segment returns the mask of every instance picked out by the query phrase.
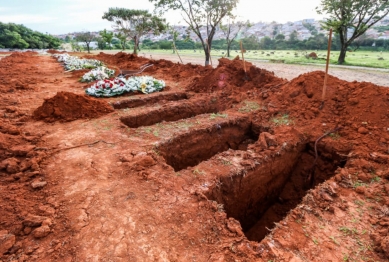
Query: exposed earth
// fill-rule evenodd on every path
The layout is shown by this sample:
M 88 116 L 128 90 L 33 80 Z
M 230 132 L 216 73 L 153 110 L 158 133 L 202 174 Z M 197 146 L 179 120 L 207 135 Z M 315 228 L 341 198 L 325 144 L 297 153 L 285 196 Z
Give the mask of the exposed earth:
M 89 84 L 77 82 L 83 73 L 66 71 L 53 57 L 28 52 L 11 54 L 0 61 L 0 191 L 0 261 L 358 261 L 388 261 L 389 254 L 389 88 L 368 82 L 350 82 L 329 75 L 325 102 L 321 101 L 324 72 L 314 71 L 286 79 L 246 61 L 247 74 L 241 60 L 220 59 L 217 68 L 191 64 L 183 65 L 166 60 L 154 60 L 122 53 L 111 55 L 102 53 L 92 56 L 112 68 L 135 69 L 148 62 L 154 65 L 143 73 L 165 81 L 168 85 L 162 92 L 150 94 L 134 94 L 111 98 L 94 98 L 84 95 Z

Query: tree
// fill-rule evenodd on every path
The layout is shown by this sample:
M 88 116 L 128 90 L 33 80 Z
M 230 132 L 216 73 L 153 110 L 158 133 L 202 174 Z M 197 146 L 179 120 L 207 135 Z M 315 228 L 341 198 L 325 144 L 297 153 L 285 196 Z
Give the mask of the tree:
M 146 10 L 138 10 L 122 8 L 109 8 L 109 11 L 105 13 L 102 18 L 114 23 L 113 27 L 117 33 L 119 32 L 125 35 L 134 41 L 134 54 L 136 54 L 139 47 L 140 38 L 144 35 L 148 33 L 153 33 L 155 36 L 166 30 L 165 20 L 157 16 L 151 14 Z
M 5 29 L 3 33 L 0 36 L 0 42 L 6 47 L 14 48 L 18 48 L 23 49 L 28 47 L 29 45 L 21 36 L 20 34 L 14 31 L 11 31 L 7 29 Z
M 156 11 L 163 12 L 169 10 L 178 10 L 182 11 L 182 16 L 184 20 L 188 25 L 190 30 L 196 34 L 202 45 L 205 55 L 205 65 L 209 65 L 210 56 L 210 52 L 212 45 L 212 41 L 215 34 L 217 26 L 219 25 L 223 18 L 232 16 L 231 12 L 236 6 L 239 0 L 148 0 L 155 3 Z M 205 30 L 205 34 L 202 33 L 204 28 Z
M 126 47 L 127 37 L 126 35 L 120 32 L 119 32 L 115 34 L 115 37 L 119 39 L 122 50 L 125 50 Z
M 41 33 L 36 31 L 33 31 L 23 25 L 19 25 L 12 23 L 5 24 L 0 22 L 0 45 L 6 48 L 33 48 L 31 49 L 38 48 L 58 48 L 61 43 L 59 39 L 46 34 Z
M 106 43 L 108 43 L 109 48 L 111 48 L 111 44 L 114 34 L 113 32 L 110 32 L 105 29 L 104 30 L 99 32 L 99 33 L 101 37 L 105 42 Z
M 227 57 L 230 57 L 230 50 L 232 42 L 234 41 L 240 32 L 244 29 L 251 27 L 251 25 L 249 21 L 245 22 L 239 21 L 235 22 L 234 20 L 231 21 L 232 18 L 228 17 L 226 25 L 220 24 L 220 28 L 222 31 L 225 37 L 227 46 Z
M 340 54 L 338 58 L 338 64 L 343 64 L 345 60 L 347 49 L 355 39 L 363 34 L 371 27 L 386 16 L 389 12 L 389 0 L 321 0 L 321 6 L 316 8 L 317 12 L 321 14 L 327 13 L 331 16 L 322 24 L 325 29 L 333 28 L 337 35 L 339 35 L 340 43 Z
M 91 32 L 81 32 L 83 33 L 78 33 L 76 36 L 76 40 L 82 42 L 84 42 L 86 45 L 88 53 L 90 53 L 90 44 L 95 38 Z

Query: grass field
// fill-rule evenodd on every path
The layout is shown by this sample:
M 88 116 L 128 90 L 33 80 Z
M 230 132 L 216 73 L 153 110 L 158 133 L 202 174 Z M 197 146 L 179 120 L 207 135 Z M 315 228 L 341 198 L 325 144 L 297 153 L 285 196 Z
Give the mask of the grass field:
M 307 64 L 311 63 L 316 64 L 325 64 L 325 60 L 327 52 L 323 50 L 313 51 L 273 50 L 256 50 L 258 51 L 248 50 L 245 54 L 245 58 L 248 60 L 264 60 L 277 63 L 296 64 Z M 381 68 L 389 68 L 389 52 L 359 51 L 354 52 L 347 52 L 346 57 L 346 63 L 343 65 Z M 204 52 L 199 50 L 179 50 L 180 55 L 185 56 L 204 57 Z M 172 50 L 154 50 L 144 49 L 138 53 L 141 54 L 172 54 Z M 218 50 L 212 50 L 211 54 L 214 59 L 222 58 L 226 53 L 226 51 Z M 337 64 L 337 61 L 340 51 L 332 51 L 330 57 L 330 64 Z M 318 59 L 306 58 L 306 55 L 312 52 L 316 52 Z M 238 55 L 240 55 L 240 51 L 232 50 L 230 59 L 232 59 Z M 118 52 L 118 50 L 102 50 L 107 53 L 114 52 Z M 131 50 L 127 50 L 127 52 L 131 52 Z

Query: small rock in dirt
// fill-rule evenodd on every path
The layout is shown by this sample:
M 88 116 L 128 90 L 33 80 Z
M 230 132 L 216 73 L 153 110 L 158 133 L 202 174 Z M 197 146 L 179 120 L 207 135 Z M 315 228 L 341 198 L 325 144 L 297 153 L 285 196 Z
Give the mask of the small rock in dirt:
M 36 189 L 40 189 L 44 187 L 47 183 L 46 181 L 45 181 L 36 180 L 31 183 L 32 188 Z
M 15 243 L 16 239 L 15 235 L 7 233 L 9 232 L 5 230 L 1 230 L 3 231 L 0 231 L 0 255 L 1 255 L 7 252 Z
M 364 194 L 365 192 L 365 188 L 361 186 L 357 187 L 356 187 L 355 191 L 359 194 Z
M 39 210 L 42 212 L 46 215 L 51 216 L 55 214 L 55 209 L 51 208 L 53 207 L 47 206 L 41 205 L 43 206 L 39 206 Z
M 144 167 L 149 167 L 155 164 L 155 161 L 151 156 L 140 154 L 136 156 L 135 156 L 133 160 L 133 165 L 136 165 Z
M 367 174 L 363 172 L 362 172 L 358 174 L 358 179 L 362 181 L 363 182 L 370 182 L 370 181 L 372 178 L 372 176 Z
M 20 161 L 18 159 L 14 158 L 10 158 L 3 160 L 0 164 L 0 169 L 6 169 L 7 172 L 11 174 L 18 173 L 19 171 L 19 167 L 18 165 Z
M 232 233 L 236 233 L 239 236 L 243 236 L 243 232 L 241 226 L 239 222 L 233 218 L 229 218 L 227 222 L 227 227 Z
M 359 128 L 358 129 L 358 133 L 363 134 L 368 134 L 369 133 L 368 129 L 364 128 L 366 127 L 361 127 Z
M 46 225 L 39 227 L 35 229 L 32 233 L 35 238 L 42 238 L 46 236 L 50 233 L 50 227 Z
M 28 214 L 24 221 L 23 220 L 23 225 L 25 226 L 34 227 L 41 226 L 42 222 L 47 219 L 48 219 L 47 217 L 39 216 Z
M 30 234 L 32 230 L 32 228 L 30 227 L 26 227 L 23 229 L 23 233 L 26 235 Z

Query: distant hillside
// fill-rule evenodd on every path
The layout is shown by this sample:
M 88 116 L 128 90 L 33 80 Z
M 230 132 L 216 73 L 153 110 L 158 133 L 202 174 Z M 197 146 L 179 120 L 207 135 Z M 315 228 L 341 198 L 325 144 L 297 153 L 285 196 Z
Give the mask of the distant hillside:
M 8 24 L 0 22 L 0 48 L 12 48 L 23 49 L 27 48 L 34 49 L 39 49 L 58 48 L 61 44 L 59 39 L 50 35 L 44 34 L 30 29 L 22 25 L 12 23 L 8 23 Z

